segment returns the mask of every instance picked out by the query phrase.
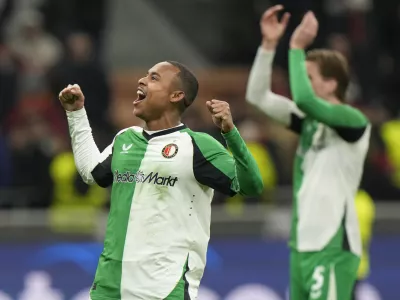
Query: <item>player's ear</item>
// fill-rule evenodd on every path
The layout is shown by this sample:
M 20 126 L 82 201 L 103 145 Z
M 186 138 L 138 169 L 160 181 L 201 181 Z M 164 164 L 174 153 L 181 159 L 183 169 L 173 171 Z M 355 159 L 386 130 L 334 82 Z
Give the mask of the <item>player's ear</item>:
M 175 103 L 179 102 L 183 100 L 185 96 L 185 93 L 182 91 L 175 91 L 171 93 L 170 101 L 173 103 Z

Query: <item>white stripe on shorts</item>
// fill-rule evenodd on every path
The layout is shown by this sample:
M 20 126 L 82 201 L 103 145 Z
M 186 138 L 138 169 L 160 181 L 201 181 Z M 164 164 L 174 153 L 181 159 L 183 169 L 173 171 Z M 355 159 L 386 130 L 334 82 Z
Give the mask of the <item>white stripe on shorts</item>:
M 327 296 L 327 300 L 338 300 L 337 297 L 337 290 L 336 283 L 335 270 L 334 265 L 331 265 L 330 267 L 329 286 Z

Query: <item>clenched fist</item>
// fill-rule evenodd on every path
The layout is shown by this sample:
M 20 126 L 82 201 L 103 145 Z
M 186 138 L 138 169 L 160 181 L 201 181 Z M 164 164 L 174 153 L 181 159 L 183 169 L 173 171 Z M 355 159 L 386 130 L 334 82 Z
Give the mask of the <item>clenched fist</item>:
M 223 133 L 227 133 L 233 129 L 234 127 L 233 121 L 231 113 L 229 104 L 227 102 L 213 99 L 214 100 L 208 101 L 206 103 L 207 107 L 210 112 L 212 116 L 212 119 L 215 125 L 221 129 Z
M 60 92 L 59 97 L 61 104 L 66 111 L 76 111 L 82 109 L 84 106 L 84 102 L 85 98 L 83 94 L 79 85 L 75 84 L 73 85 L 69 85 Z

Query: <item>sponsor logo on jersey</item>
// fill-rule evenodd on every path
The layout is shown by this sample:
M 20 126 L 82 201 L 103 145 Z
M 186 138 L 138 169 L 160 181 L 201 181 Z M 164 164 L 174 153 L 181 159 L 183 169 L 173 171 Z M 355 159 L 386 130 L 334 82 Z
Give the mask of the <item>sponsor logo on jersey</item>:
M 114 173 L 114 182 L 119 183 L 134 183 L 132 182 L 141 183 L 145 183 L 154 184 L 160 186 L 169 186 L 173 187 L 179 179 L 177 177 L 167 176 L 160 176 L 158 172 L 151 172 L 147 175 L 140 170 L 135 173 L 128 171 L 121 173 L 117 170 Z
M 178 146 L 175 144 L 168 144 L 162 149 L 162 153 L 163 157 L 168 158 L 173 158 L 178 152 Z
M 122 151 L 119 153 L 124 154 L 128 153 L 128 151 L 132 146 L 132 144 L 126 145 L 127 144 L 123 144 L 122 147 Z

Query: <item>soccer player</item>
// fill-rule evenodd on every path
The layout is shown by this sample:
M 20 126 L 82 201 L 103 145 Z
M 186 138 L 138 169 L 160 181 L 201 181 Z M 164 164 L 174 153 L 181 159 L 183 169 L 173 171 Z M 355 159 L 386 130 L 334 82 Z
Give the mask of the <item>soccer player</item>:
M 137 99 L 133 101 L 133 114 L 145 121 L 144 129 L 136 126 L 120 131 L 108 147 L 100 153 L 93 138 L 84 106 L 85 98 L 78 84 L 70 85 L 60 92 L 59 98 L 67 114 L 74 156 L 77 168 L 84 181 L 89 184 L 96 183 L 103 187 L 112 186 L 111 203 L 103 251 L 100 257 L 93 285 L 90 294 L 92 300 L 161 300 L 196 299 L 199 286 L 206 263 L 206 254 L 210 233 L 211 202 L 214 190 L 230 195 L 240 194 L 257 196 L 262 192 L 263 186 L 259 170 L 233 122 L 228 103 L 213 99 L 206 103 L 215 124 L 220 128 L 232 155 L 218 141 L 206 134 L 192 131 L 181 123 L 181 114 L 194 102 L 198 89 L 197 78 L 183 64 L 169 61 L 159 63 L 152 67 L 145 76 L 138 81 Z
M 354 200 L 363 170 L 363 165 L 369 144 L 370 124 L 366 117 L 358 110 L 345 104 L 345 94 L 349 81 L 348 65 L 343 56 L 336 52 L 328 50 L 314 50 L 305 54 L 304 49 L 311 44 L 317 33 L 318 23 L 312 12 L 308 12 L 291 37 L 289 56 L 290 84 L 294 102 L 270 91 L 271 74 L 271 66 L 276 46 L 285 29 L 290 15 L 284 14 L 280 22 L 276 14 L 284 8 L 279 5 L 271 8 L 264 13 L 260 24 L 263 37 L 262 44 L 258 50 L 250 76 L 247 89 L 247 100 L 268 115 L 299 135 L 299 142 L 294 165 L 294 198 L 292 224 L 290 242 L 290 300 L 314 299 L 319 300 L 350 300 L 353 285 L 356 279 L 362 249 Z

